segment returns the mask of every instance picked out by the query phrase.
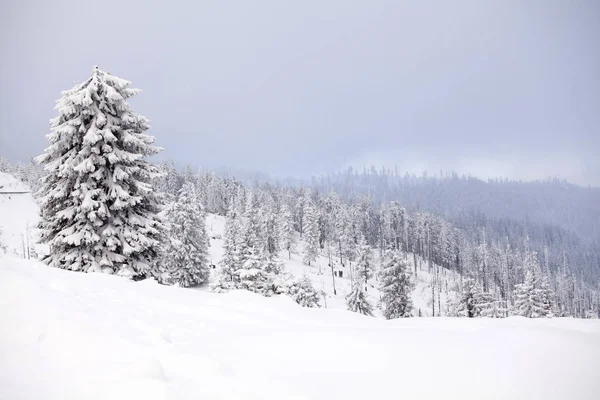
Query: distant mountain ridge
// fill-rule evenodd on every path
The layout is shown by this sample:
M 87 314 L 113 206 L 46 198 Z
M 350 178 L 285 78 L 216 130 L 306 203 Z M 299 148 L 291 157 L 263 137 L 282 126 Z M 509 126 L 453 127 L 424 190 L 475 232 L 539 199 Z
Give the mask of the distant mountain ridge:
M 426 210 L 443 216 L 457 222 L 473 214 L 482 214 L 493 219 L 509 219 L 523 222 L 528 221 L 549 225 L 554 225 L 575 233 L 583 240 L 600 243 L 600 188 L 579 186 L 557 179 L 542 181 L 517 181 L 505 179 L 491 179 L 486 181 L 472 177 L 459 175 L 454 173 L 444 177 L 401 175 L 388 170 L 376 170 L 372 168 L 359 173 L 351 168 L 343 173 L 314 177 L 306 185 L 324 191 L 335 190 L 340 196 L 351 197 L 369 196 L 374 202 L 397 200 L 410 210 Z

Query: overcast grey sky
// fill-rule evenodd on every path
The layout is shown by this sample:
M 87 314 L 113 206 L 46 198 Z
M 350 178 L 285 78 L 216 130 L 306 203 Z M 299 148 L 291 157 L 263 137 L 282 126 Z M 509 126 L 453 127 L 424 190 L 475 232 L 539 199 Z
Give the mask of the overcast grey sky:
M 55 101 L 62 91 L 87 78 L 95 64 L 145 90 L 133 102 L 134 108 L 150 119 L 158 144 L 166 149 L 162 156 L 199 166 L 228 166 L 261 171 L 280 176 L 329 172 L 348 165 L 374 164 L 399 167 L 410 171 L 451 169 L 480 176 L 503 176 L 528 179 L 558 176 L 578 183 L 600 185 L 600 1 L 348 1 L 125 1 L 48 1 L 4 0 L 0 2 L 0 155 L 24 160 L 42 152 Z

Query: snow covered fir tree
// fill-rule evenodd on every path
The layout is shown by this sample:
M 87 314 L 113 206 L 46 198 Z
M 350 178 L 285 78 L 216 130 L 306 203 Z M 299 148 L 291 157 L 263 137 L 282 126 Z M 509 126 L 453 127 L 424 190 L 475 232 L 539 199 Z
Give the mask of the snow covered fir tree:
M 305 242 L 304 255 L 303 261 L 309 266 L 316 260 L 318 253 L 318 225 L 317 216 L 311 201 L 309 200 L 303 208 L 302 215 L 299 220 L 302 225 L 301 233 L 303 233 Z
M 352 286 L 352 290 L 346 297 L 346 302 L 348 310 L 369 316 L 373 316 L 373 307 L 367 297 L 367 294 L 364 288 L 364 283 L 358 279 Z
M 462 281 L 462 289 L 456 301 L 452 306 L 452 310 L 448 315 L 467 317 L 471 318 L 484 316 L 487 317 L 497 317 L 506 316 L 507 309 L 500 309 L 493 296 L 489 293 L 484 293 L 481 287 L 473 278 L 467 277 Z
M 197 196 L 195 186 L 190 182 L 186 182 L 179 191 L 178 199 L 165 210 L 168 223 L 168 243 L 159 267 L 165 273 L 158 275 L 164 283 L 170 283 L 185 287 L 196 285 L 207 281 L 209 276 L 208 253 L 208 239 L 205 227 L 205 217 Z
M 90 78 L 62 94 L 56 105 L 59 115 L 51 121 L 51 133 L 47 135 L 50 145 L 37 159 L 46 168 L 38 197 L 41 207 L 41 242 L 49 244 L 50 252 L 43 260 L 52 267 L 86 272 L 99 271 L 138 278 L 155 274 L 160 247 L 162 225 L 157 215 L 160 210 L 151 182 L 159 176 L 159 169 L 145 158 L 158 154 L 160 148 L 153 146 L 154 138 L 144 133 L 149 129 L 148 120 L 131 109 L 127 100 L 140 92 L 130 87 L 129 82 L 94 67 Z
M 291 284 L 287 284 L 285 291 L 291 298 L 299 304 L 304 307 L 317 308 L 321 306 L 320 301 L 320 294 L 314 287 L 310 279 L 305 274 L 298 280 L 294 280 Z
M 391 251 L 383 267 L 380 272 L 381 305 L 383 315 L 387 319 L 392 319 L 404 317 L 410 317 L 412 313 L 412 307 L 411 292 L 413 287 L 406 262 L 398 251 Z
M 551 295 L 550 290 L 547 284 L 541 284 L 536 280 L 533 271 L 527 271 L 524 282 L 516 286 L 515 293 L 515 299 L 514 314 L 531 318 L 546 317 L 552 316 L 550 297 Z
M 356 263 L 356 279 L 365 285 L 367 285 L 369 280 L 374 276 L 375 267 L 372 248 L 366 244 L 365 238 L 361 238 L 359 245 L 358 256 Z

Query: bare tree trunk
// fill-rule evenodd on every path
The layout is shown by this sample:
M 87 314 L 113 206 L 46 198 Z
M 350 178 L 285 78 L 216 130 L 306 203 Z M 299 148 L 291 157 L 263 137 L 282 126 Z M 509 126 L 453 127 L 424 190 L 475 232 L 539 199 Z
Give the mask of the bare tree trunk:
M 435 317 L 435 283 L 433 275 L 431 280 L 432 296 L 432 316 Z
M 430 244 L 431 246 L 430 238 L 429 229 L 427 229 L 427 255 L 428 267 L 428 271 L 431 275 L 431 267 L 432 269 L 431 260 L 431 255 Z
M 442 316 L 441 311 L 441 296 L 442 286 L 441 282 L 442 281 L 438 282 L 438 315 L 441 316 Z M 439 267 L 440 269 L 439 265 L 437 268 L 438 272 L 438 280 L 439 278 Z
M 331 256 L 331 253 L 330 248 L 328 252 L 329 264 L 331 268 L 332 281 L 333 287 L 333 291 L 334 295 L 337 295 L 336 287 L 335 285 L 335 281 L 334 268 Z
M 22 245 L 23 257 L 25 260 L 26 256 L 25 241 L 24 236 L 21 232 L 21 239 Z
M 413 252 L 414 267 L 415 277 L 417 276 L 417 257 L 415 252 Z
M 26 259 L 30 259 L 30 250 L 29 237 L 29 233 L 28 224 L 26 224 L 25 238 L 26 252 Z

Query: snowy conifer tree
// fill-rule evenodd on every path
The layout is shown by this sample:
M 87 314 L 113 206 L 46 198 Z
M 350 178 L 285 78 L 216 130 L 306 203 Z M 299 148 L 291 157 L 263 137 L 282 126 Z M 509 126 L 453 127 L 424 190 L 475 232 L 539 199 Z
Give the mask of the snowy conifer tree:
M 240 235 L 242 225 L 241 216 L 237 210 L 235 202 L 231 201 L 225 225 L 224 240 L 223 248 L 224 252 L 223 257 L 218 266 L 214 282 L 211 285 L 211 290 L 217 292 L 223 292 L 235 288 L 239 281 L 239 275 L 236 273 L 240 266 L 239 257 L 239 243 L 241 239 Z
M 352 222 L 347 207 L 341 206 L 337 211 L 336 218 L 334 222 L 334 235 L 336 239 L 335 247 L 337 255 L 340 259 L 340 264 L 345 265 L 343 266 L 349 265 L 349 261 L 355 261 L 357 251 L 354 239 L 352 233 Z
M 301 279 L 293 283 L 287 290 L 288 295 L 295 301 L 299 304 L 304 307 L 320 307 L 320 302 L 319 293 L 313 286 L 309 278 L 305 274 Z
M 155 139 L 143 133 L 150 128 L 147 119 L 132 110 L 126 100 L 137 94 L 140 90 L 130 88 L 130 82 L 116 77 L 95 67 L 90 78 L 70 90 L 63 92 L 55 107 L 59 115 L 51 121 L 51 133 L 47 135 L 50 145 L 36 160 L 45 165 L 46 174 L 38 194 L 41 207 L 41 242 L 49 244 L 50 254 L 43 259 L 49 266 L 85 272 L 100 271 L 134 277 L 141 277 L 154 272 L 161 238 L 162 226 L 157 216 L 159 206 L 150 181 L 160 176 L 158 168 L 143 158 L 159 153 L 160 149 L 152 145 Z
M 540 285 L 539 292 L 540 305 L 541 307 L 539 312 L 540 316 L 549 317 L 554 317 L 553 308 L 553 302 L 554 294 L 549 284 L 547 275 L 544 275 L 541 280 Z
M 346 302 L 348 310 L 360 313 L 364 315 L 373 316 L 373 308 L 367 297 L 367 293 L 364 289 L 364 283 L 361 281 L 356 281 L 353 286 L 351 291 L 346 297 Z
M 268 295 L 273 286 L 272 280 L 270 278 L 269 274 L 266 270 L 266 263 L 262 252 L 254 248 L 248 248 L 243 263 L 237 271 L 236 271 L 239 277 L 239 284 L 238 288 L 247 290 L 264 295 Z
M 194 185 L 187 181 L 180 191 L 176 202 L 169 206 L 167 213 L 169 225 L 169 235 L 170 243 L 165 252 L 162 264 L 169 276 L 168 281 L 183 287 L 191 286 L 205 282 L 208 278 L 209 271 L 208 258 L 208 240 L 203 212 L 198 202 Z
M 265 269 L 266 272 L 270 274 L 279 275 L 277 274 L 283 273 L 282 272 L 284 268 L 284 264 L 283 263 L 276 254 L 272 253 L 268 253 L 266 256 Z
M 11 167 L 11 165 L 9 161 L 4 156 L 0 156 L 0 172 L 10 173 Z
M 481 317 L 485 317 L 498 318 L 505 317 L 508 310 L 504 307 L 499 306 L 500 302 L 490 293 L 480 292 L 476 298 L 476 302 L 478 311 Z
M 525 281 L 521 284 L 516 285 L 515 296 L 514 314 L 531 318 L 539 317 L 545 315 L 543 305 L 539 295 L 539 291 L 535 287 L 536 283 L 534 273 L 531 271 L 526 271 Z
M 294 225 L 293 216 L 288 206 L 284 204 L 281 209 L 279 216 L 280 216 L 279 229 L 280 227 L 280 235 L 282 246 L 288 253 L 288 258 L 291 259 L 291 254 L 294 250 L 296 245 L 296 238 L 294 230 Z
M 469 317 L 469 318 L 480 317 L 501 317 L 501 312 L 498 308 L 498 303 L 492 294 L 483 292 L 480 285 L 472 278 L 468 277 L 463 280 L 461 292 L 459 294 L 454 305 L 456 312 L 456 316 Z
M 260 205 L 259 193 L 256 192 L 249 194 L 247 207 L 243 217 L 243 224 L 241 230 L 241 239 L 238 243 L 238 252 L 239 256 L 237 261 L 239 266 L 236 272 L 239 280 L 236 288 L 243 289 L 267 295 L 273 286 L 272 277 L 267 270 L 268 253 L 266 235 L 264 214 Z
M 309 198 L 304 208 L 304 220 L 303 225 L 305 244 L 303 260 L 308 266 L 317 259 L 318 253 L 318 239 L 319 235 L 317 221 L 317 216 L 313 206 L 312 202 Z
M 362 283 L 367 284 L 369 279 L 373 277 L 375 269 L 374 259 L 371 247 L 365 242 L 364 238 L 361 239 L 358 252 L 359 256 L 357 260 L 356 267 L 356 278 L 362 282 Z
M 462 285 L 462 289 L 457 300 L 456 308 L 458 316 L 462 316 L 471 318 L 479 316 L 479 310 L 477 304 L 477 299 L 481 291 L 480 287 L 476 283 L 474 279 L 470 278 L 465 278 Z
M 240 243 L 241 260 L 242 264 L 244 261 L 243 257 L 247 250 L 251 248 L 257 254 L 267 252 L 267 239 L 265 218 L 265 214 L 261 206 L 261 200 L 259 192 L 253 192 L 248 195 L 246 208 L 243 217 L 242 239 Z
M 172 161 L 161 165 L 163 176 L 161 180 L 161 188 L 164 192 L 165 197 L 165 201 L 170 202 L 175 200 L 180 189 L 183 183 L 183 179 L 181 175 L 175 166 L 174 162 Z
M 391 319 L 411 316 L 412 303 L 411 294 L 413 287 L 409 273 L 407 263 L 398 251 L 391 251 L 379 275 L 381 298 L 381 305 L 383 314 L 386 319 Z

